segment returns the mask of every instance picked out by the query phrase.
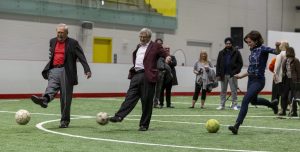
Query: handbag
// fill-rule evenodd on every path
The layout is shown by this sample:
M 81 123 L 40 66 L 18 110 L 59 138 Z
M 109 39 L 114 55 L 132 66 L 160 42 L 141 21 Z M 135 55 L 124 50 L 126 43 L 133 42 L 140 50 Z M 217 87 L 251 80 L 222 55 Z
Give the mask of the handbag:
M 212 82 L 208 84 L 207 85 L 207 91 L 209 92 L 213 91 L 211 90 L 218 87 L 218 81 L 213 81 L 215 82 Z
M 214 81 L 216 82 L 212 82 L 208 84 L 207 85 L 208 88 L 212 88 L 213 89 L 218 87 L 218 81 Z

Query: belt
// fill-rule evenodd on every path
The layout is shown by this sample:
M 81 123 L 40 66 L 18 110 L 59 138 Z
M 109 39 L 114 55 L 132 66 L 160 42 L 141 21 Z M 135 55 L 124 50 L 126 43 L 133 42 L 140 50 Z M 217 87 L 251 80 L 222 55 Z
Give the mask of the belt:
M 141 70 L 139 70 L 134 73 L 144 73 L 146 71 L 143 69 Z
M 60 68 L 65 66 L 62 64 L 58 64 L 60 65 L 53 65 L 53 68 Z

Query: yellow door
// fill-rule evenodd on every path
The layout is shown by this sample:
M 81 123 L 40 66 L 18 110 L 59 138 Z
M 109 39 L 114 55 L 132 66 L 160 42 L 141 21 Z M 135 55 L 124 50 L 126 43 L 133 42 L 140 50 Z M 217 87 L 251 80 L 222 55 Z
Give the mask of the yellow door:
M 94 37 L 93 46 L 93 63 L 112 63 L 112 39 L 110 38 L 98 37 Z

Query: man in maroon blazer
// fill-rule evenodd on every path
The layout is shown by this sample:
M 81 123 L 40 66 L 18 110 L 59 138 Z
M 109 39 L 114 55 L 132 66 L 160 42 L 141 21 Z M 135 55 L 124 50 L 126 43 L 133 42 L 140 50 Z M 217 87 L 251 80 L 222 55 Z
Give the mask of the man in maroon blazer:
M 150 29 L 144 28 L 139 32 L 140 42 L 137 47 L 133 53 L 133 67 L 129 70 L 129 74 L 128 78 L 131 79 L 130 84 L 125 100 L 122 104 L 120 108 L 115 114 L 114 116 L 108 119 L 112 122 L 120 122 L 133 110 L 137 103 L 139 99 L 141 99 L 142 107 L 142 114 L 139 125 L 139 131 L 147 131 L 149 127 L 150 122 L 152 113 L 155 88 L 155 84 L 157 80 L 158 69 L 157 68 L 157 61 L 159 57 L 164 57 L 166 64 L 170 62 L 171 58 L 167 52 L 163 48 L 161 45 L 151 41 L 151 37 L 152 33 Z

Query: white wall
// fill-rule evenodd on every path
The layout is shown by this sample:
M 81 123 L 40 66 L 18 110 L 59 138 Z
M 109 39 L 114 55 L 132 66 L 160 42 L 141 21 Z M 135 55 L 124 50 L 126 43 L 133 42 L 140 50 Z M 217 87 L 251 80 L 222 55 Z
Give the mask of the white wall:
M 45 90 L 47 85 L 47 81 L 43 79 L 41 73 L 46 63 L 45 61 L 26 61 L 4 60 L 0 60 L 0 68 L 2 71 L 0 77 L 0 94 L 32 94 L 43 93 Z M 127 78 L 129 68 L 132 66 L 128 64 L 90 64 L 92 72 L 92 76 L 90 79 L 86 79 L 84 74 L 83 69 L 80 63 L 78 63 L 78 71 L 79 85 L 75 86 L 74 91 L 76 93 L 126 93 L 129 86 L 129 81 Z M 179 85 L 174 87 L 172 92 L 194 92 L 195 76 L 193 73 L 192 67 L 176 67 Z M 270 92 L 271 88 L 271 78 L 272 76 L 270 72 L 266 72 L 267 82 L 264 91 Z M 247 83 L 247 78 L 239 80 L 239 86 L 241 90 L 245 91 Z M 220 92 L 219 86 L 217 89 L 213 90 L 213 92 Z M 243 73 L 244 71 L 247 69 L 243 69 Z
M 5 60 L 0 60 L 0 67 L 3 71 L 0 76 L 0 94 L 22 94 L 39 93 L 43 93 L 47 85 L 47 81 L 43 79 L 41 73 L 47 61 L 27 61 Z M 81 93 L 124 93 L 127 91 L 129 84 L 129 80 L 127 79 L 128 71 L 132 65 L 126 64 L 90 64 L 92 75 L 91 79 L 86 79 L 84 74 L 83 69 L 80 63 L 78 63 L 78 71 L 79 85 L 75 87 L 74 92 Z M 178 67 L 177 70 L 180 87 L 175 87 L 174 91 L 175 90 L 181 92 L 192 92 L 194 88 L 194 82 L 195 78 L 192 72 L 192 67 Z
M 300 37 L 300 33 L 290 32 L 273 31 L 268 31 L 268 44 L 270 45 L 274 45 L 276 42 L 281 41 L 286 41 L 288 42 L 290 46 L 294 48 L 296 57 L 299 59 L 300 59 L 300 53 L 298 53 L 300 49 L 300 42 L 299 44 Z

